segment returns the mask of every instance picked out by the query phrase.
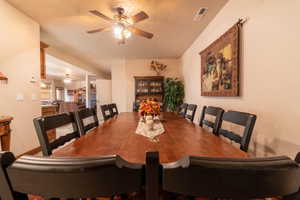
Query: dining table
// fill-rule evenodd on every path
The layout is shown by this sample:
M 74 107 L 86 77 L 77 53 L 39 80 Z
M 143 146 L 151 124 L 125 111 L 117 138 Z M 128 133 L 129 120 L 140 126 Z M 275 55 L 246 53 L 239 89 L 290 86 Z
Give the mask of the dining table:
M 172 112 L 165 112 L 161 114 L 161 119 L 165 132 L 157 137 L 153 140 L 136 133 L 136 129 L 140 120 L 139 114 L 135 112 L 125 112 L 105 121 L 98 126 L 74 141 L 60 148 L 53 153 L 52 157 L 94 157 L 112 155 L 118 155 L 129 162 L 138 163 L 145 163 L 146 152 L 159 152 L 160 163 L 167 163 L 174 162 L 186 156 L 216 157 L 245 158 L 250 155 L 240 149 L 196 124 Z

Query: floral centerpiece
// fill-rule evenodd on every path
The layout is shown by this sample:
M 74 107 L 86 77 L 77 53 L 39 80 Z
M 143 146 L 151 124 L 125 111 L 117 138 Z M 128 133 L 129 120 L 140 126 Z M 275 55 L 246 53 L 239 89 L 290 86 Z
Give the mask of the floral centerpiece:
M 139 114 L 143 117 L 148 116 L 152 116 L 152 117 L 160 115 L 160 105 L 159 103 L 155 101 L 147 100 L 140 104 L 139 110 Z
M 140 103 L 139 112 L 142 118 L 140 120 L 146 124 L 147 130 L 153 130 L 154 122 L 154 117 L 156 117 L 157 118 L 160 114 L 160 105 L 159 103 L 155 101 L 147 100 L 148 101 L 144 101 L 141 105 Z
M 136 133 L 144 136 L 150 138 L 151 141 L 157 142 L 160 140 L 157 138 L 155 138 L 165 132 L 165 130 L 161 121 L 159 118 L 160 114 L 161 106 L 157 101 L 148 100 L 141 102 L 139 109 L 139 113 L 141 117 L 136 130 Z

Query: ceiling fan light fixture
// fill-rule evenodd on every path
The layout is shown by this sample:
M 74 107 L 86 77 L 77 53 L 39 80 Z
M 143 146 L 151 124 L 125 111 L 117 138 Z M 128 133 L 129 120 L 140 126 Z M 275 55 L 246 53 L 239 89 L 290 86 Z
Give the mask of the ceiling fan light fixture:
M 132 35 L 132 33 L 127 29 L 126 28 L 123 32 L 124 37 L 127 39 L 131 37 Z
M 62 81 L 64 81 L 64 83 L 68 84 L 72 82 L 72 79 L 71 79 L 69 74 L 66 74 L 66 78 Z
M 108 27 L 95 29 L 96 30 L 87 31 L 89 34 L 101 32 L 112 29 L 113 37 L 117 39 L 119 44 L 125 44 L 125 40 L 129 38 L 134 34 L 148 39 L 152 39 L 153 38 L 153 34 L 146 31 L 144 31 L 135 27 L 135 24 L 140 22 L 149 18 L 149 17 L 144 11 L 140 11 L 138 14 L 128 16 L 129 13 L 125 14 L 125 9 L 120 6 L 116 8 L 117 14 L 112 18 L 108 17 L 100 12 L 96 10 L 92 10 L 89 12 L 94 15 L 112 23 L 113 25 Z
M 120 38 L 122 38 L 122 35 L 124 30 L 124 26 L 120 24 L 116 24 L 113 29 L 114 36 L 119 39 Z

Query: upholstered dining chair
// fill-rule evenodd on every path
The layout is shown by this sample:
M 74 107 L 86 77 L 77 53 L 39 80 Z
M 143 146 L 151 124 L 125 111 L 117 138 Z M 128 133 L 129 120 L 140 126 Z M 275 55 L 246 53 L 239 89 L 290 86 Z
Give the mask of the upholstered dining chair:
M 64 114 L 59 114 L 55 115 L 36 118 L 33 120 L 36 132 L 41 146 L 42 152 L 44 156 L 49 156 L 51 155 L 53 150 L 76 138 L 79 138 L 80 136 L 79 130 L 75 119 L 74 113 L 62 113 Z M 71 128 L 70 133 L 65 134 L 59 137 L 49 140 L 48 133 L 48 132 L 59 128 L 66 129 L 68 133 L 69 132 L 69 128 L 63 128 L 69 125 L 71 125 Z
M 183 116 L 181 117 L 185 117 L 188 105 L 189 104 L 184 103 L 179 106 L 177 111 L 178 115 Z
M 112 116 L 115 116 L 119 114 L 117 106 L 115 103 L 111 103 L 113 104 L 109 104 L 110 111 L 112 114 Z
M 75 199 L 105 197 L 110 197 L 119 194 L 138 192 L 144 184 L 143 164 L 138 164 L 130 163 L 124 160 L 119 156 L 110 156 L 87 158 L 52 158 L 24 156 L 16 160 L 12 153 L 8 152 L 0 152 L 0 195 L 2 200 L 28 200 L 28 194 L 37 195 L 47 199 L 55 200 L 64 199 Z
M 113 115 L 109 106 L 110 105 L 101 105 L 101 110 L 103 117 L 104 120 L 106 120 L 110 119 Z
M 192 123 L 194 120 L 195 114 L 197 109 L 197 105 L 193 104 L 189 104 L 187 107 L 186 111 L 185 118 L 191 121 Z
M 87 133 L 90 130 L 98 126 L 99 126 L 99 121 L 97 115 L 97 113 L 96 109 L 87 108 L 85 109 L 80 110 L 76 112 L 75 111 L 76 122 L 77 122 L 80 134 L 83 135 Z
M 242 200 L 264 198 L 290 195 L 298 192 L 300 184 L 300 169 L 298 163 L 285 156 L 269 158 L 246 158 L 242 159 L 226 158 L 213 158 L 201 157 L 187 156 L 182 159 L 174 163 L 163 164 L 162 180 L 163 190 L 169 192 L 196 197 L 232 199 L 244 199 Z
M 256 119 L 256 115 L 248 113 L 241 112 L 235 111 L 228 111 L 223 114 L 221 123 L 220 128 L 217 135 L 221 135 L 239 144 L 240 144 L 240 149 L 246 152 L 248 151 L 248 147 L 250 142 L 253 130 L 255 125 Z M 238 134 L 224 128 L 221 127 L 224 122 L 228 122 L 244 127 L 244 130 L 241 137 L 239 134 Z
M 212 128 L 212 132 L 215 134 L 217 134 L 219 130 L 221 123 L 222 116 L 224 112 L 224 111 L 222 108 L 210 106 L 204 106 L 202 110 L 202 111 L 199 124 L 201 127 L 206 126 L 210 128 Z M 204 117 L 207 115 L 213 116 L 215 117 L 213 121 L 210 121 Z

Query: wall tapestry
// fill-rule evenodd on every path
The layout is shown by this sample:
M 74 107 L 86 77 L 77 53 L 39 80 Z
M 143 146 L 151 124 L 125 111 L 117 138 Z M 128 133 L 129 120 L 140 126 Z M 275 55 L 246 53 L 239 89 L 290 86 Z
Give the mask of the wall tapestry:
M 201 96 L 239 96 L 239 40 L 240 24 L 238 23 L 231 28 L 224 34 L 214 42 L 208 47 L 200 53 L 201 57 Z

